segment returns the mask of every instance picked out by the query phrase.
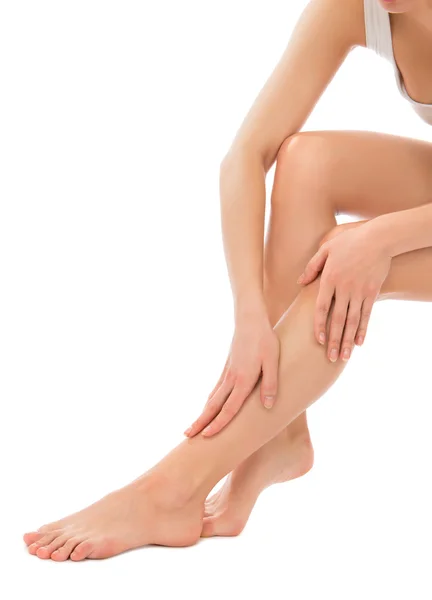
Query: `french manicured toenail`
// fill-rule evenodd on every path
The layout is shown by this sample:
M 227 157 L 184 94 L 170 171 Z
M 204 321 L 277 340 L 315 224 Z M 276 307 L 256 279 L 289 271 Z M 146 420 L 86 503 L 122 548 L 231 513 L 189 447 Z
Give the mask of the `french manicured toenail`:
M 330 354 L 330 358 L 331 362 L 336 362 L 338 355 L 338 351 L 336 349 L 332 349 Z

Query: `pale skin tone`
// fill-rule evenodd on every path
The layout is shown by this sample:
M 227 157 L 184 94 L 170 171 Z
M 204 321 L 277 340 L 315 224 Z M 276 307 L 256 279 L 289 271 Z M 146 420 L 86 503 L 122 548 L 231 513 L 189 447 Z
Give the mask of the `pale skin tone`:
M 241 531 L 260 492 L 270 484 L 300 476 L 312 466 L 313 454 L 304 411 L 328 390 L 347 364 L 343 351 L 363 342 L 374 301 L 390 298 L 432 301 L 432 229 L 432 145 L 425 142 L 364 132 L 318 132 L 298 133 L 318 99 L 352 47 L 365 44 L 362 0 L 312 0 L 303 14 L 285 52 L 249 112 L 221 166 L 221 199 L 224 242 L 235 307 L 236 327 L 225 369 L 203 412 L 184 441 L 147 473 L 86 509 L 24 536 L 31 554 L 55 560 L 102 558 L 150 543 L 173 546 L 193 545 L 201 535 L 235 535 Z M 432 47 L 432 4 L 425 0 L 400 0 L 390 3 L 382 3 L 392 14 L 395 51 L 409 93 L 419 102 L 432 102 L 432 79 L 420 67 L 426 38 Z M 263 252 L 265 174 L 277 161 L 270 223 Z M 339 211 L 363 220 L 337 227 L 335 217 Z M 220 492 L 206 501 L 209 491 L 227 474 L 231 474 Z

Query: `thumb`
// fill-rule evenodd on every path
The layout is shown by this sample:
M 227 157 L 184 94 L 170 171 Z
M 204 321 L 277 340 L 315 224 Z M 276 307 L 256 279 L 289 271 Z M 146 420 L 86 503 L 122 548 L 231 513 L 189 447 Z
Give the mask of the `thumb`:
M 322 270 L 328 257 L 328 249 L 323 247 L 313 256 L 307 264 L 303 273 L 299 278 L 297 282 L 298 284 L 305 285 L 311 283 L 318 275 Z
M 278 361 L 273 358 L 266 361 L 266 362 L 263 366 L 263 372 L 261 384 L 261 401 L 265 408 L 269 409 L 273 406 L 276 399 L 278 384 Z

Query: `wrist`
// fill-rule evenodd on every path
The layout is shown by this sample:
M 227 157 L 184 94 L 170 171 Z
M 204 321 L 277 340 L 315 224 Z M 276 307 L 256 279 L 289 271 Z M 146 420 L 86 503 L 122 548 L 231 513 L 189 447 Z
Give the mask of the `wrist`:
M 398 254 L 397 248 L 396 246 L 397 236 L 395 236 L 395 224 L 392 219 L 392 214 L 384 214 L 371 220 L 365 225 L 369 236 L 368 245 L 372 245 L 376 251 L 392 258 Z
M 268 317 L 263 295 L 257 295 L 255 296 L 250 296 L 241 298 L 237 297 L 234 300 L 234 308 L 235 320 L 237 323 L 251 319 L 267 319 Z

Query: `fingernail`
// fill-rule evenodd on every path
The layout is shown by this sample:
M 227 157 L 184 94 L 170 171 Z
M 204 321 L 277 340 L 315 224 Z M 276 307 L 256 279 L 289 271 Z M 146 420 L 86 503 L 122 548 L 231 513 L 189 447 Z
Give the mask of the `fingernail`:
M 202 436 L 203 435 L 205 436 L 210 434 L 211 433 L 211 429 L 210 427 L 206 427 L 202 432 Z
M 304 279 L 304 275 L 303 274 L 298 278 L 297 283 L 300 284 L 301 284 Z
M 264 404 L 265 408 L 269 409 L 273 406 L 274 402 L 274 397 L 270 396 L 265 396 L 264 399 Z
M 187 428 L 184 432 L 184 435 L 188 436 L 190 433 L 192 429 L 192 427 Z
M 358 341 L 358 345 L 362 345 L 364 341 L 364 337 L 363 336 L 359 336 Z
M 336 349 L 332 349 L 330 353 L 330 361 L 332 362 L 336 362 L 338 357 L 338 351 Z
M 350 357 L 351 353 L 350 349 L 346 347 L 343 353 L 343 359 L 344 361 L 348 361 Z
M 325 342 L 325 335 L 322 331 L 319 335 L 319 343 L 323 345 Z

